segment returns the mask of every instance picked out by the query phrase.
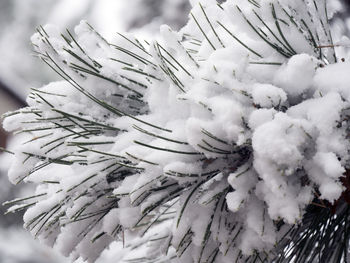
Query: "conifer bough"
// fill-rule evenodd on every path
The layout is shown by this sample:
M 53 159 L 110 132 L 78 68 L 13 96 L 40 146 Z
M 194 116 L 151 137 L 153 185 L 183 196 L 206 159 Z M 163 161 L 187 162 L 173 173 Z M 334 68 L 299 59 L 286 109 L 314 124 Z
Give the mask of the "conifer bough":
M 94 262 L 113 241 L 122 242 L 127 253 L 119 262 L 210 262 L 221 263 L 244 262 L 342 262 L 347 260 L 349 238 L 348 221 L 349 180 L 345 173 L 349 167 L 349 155 L 350 63 L 338 59 L 328 23 L 333 13 L 326 0 L 252 0 L 228 1 L 222 4 L 210 0 L 193 1 L 188 24 L 177 33 L 166 26 L 160 27 L 161 39 L 147 42 L 129 34 L 117 34 L 114 41 L 108 42 L 85 21 L 75 28 L 75 34 L 69 31 L 61 33 L 53 26 L 39 27 L 32 41 L 38 57 L 61 76 L 62 80 L 32 91 L 27 100 L 29 106 L 5 115 L 4 127 L 21 135 L 22 143 L 18 143 L 9 175 L 12 183 L 29 182 L 38 185 L 32 196 L 7 202 L 10 213 L 26 209 L 24 217 L 25 227 L 36 237 L 51 246 L 55 246 L 65 255 Z

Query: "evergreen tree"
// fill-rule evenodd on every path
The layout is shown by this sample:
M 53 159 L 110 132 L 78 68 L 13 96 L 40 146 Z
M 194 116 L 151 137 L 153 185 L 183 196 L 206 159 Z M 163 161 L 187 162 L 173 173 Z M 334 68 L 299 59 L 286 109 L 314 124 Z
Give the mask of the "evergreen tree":
M 250 0 L 228 1 L 222 4 L 212 0 L 190 1 L 193 7 L 188 24 L 177 33 L 167 26 L 160 27 L 161 39 L 146 42 L 128 34 L 120 34 L 112 43 L 107 41 L 86 22 L 81 22 L 74 34 L 68 30 L 62 34 L 51 26 L 40 27 L 32 39 L 38 57 L 64 79 L 32 91 L 27 100 L 29 106 L 5 115 L 4 128 L 24 135 L 27 139 L 15 149 L 9 177 L 13 183 L 30 182 L 38 185 L 32 196 L 7 202 L 10 212 L 25 210 L 25 226 L 32 234 L 51 246 L 56 246 L 63 254 L 93 262 L 115 240 L 122 241 L 129 254 L 124 260 L 135 262 L 341 262 L 347 260 L 348 247 L 349 157 L 349 64 L 335 54 L 335 46 L 347 44 L 346 39 L 334 45 L 328 22 L 334 12 L 326 0 Z M 134 251 L 144 247 L 148 251 L 136 258 Z

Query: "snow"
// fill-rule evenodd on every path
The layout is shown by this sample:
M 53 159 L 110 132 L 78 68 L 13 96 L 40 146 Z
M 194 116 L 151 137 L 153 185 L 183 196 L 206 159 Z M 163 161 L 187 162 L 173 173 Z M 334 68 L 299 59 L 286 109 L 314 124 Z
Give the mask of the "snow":
M 50 43 L 38 32 L 33 38 L 38 52 L 50 55 L 54 63 L 70 81 L 52 83 L 31 94 L 28 100 L 29 107 L 5 118 L 4 127 L 9 130 L 29 133 L 32 142 L 17 146 L 10 173 L 13 182 L 23 179 L 38 185 L 38 193 L 44 191 L 48 195 L 27 210 L 24 220 L 27 228 L 49 244 L 58 247 L 65 255 L 93 262 L 108 245 L 123 239 L 120 233 L 113 234 L 113 230 L 120 226 L 129 243 L 142 247 L 141 255 L 162 256 L 167 260 L 177 252 L 181 262 L 209 262 L 211 250 L 218 249 L 217 263 L 232 262 L 232 257 L 242 255 L 242 262 L 255 252 L 273 253 L 276 241 L 283 237 L 286 229 L 300 223 L 317 190 L 323 199 L 333 203 L 339 199 L 344 189 L 341 178 L 349 165 L 348 114 L 350 103 L 348 63 L 337 60 L 333 49 L 321 50 L 314 45 L 331 43 L 331 36 L 319 24 L 328 26 L 324 12 L 316 10 L 315 6 L 303 1 L 258 2 L 263 6 L 259 9 L 244 1 L 228 1 L 220 7 L 213 1 L 191 1 L 193 8 L 189 23 L 177 33 L 167 26 L 161 26 L 159 37 L 149 42 L 137 40 L 130 34 L 116 36 L 111 46 L 83 20 L 75 29 L 77 43 L 66 43 L 52 26 L 46 27 Z M 271 6 L 281 21 L 289 21 L 288 12 L 295 15 L 295 24 L 280 25 L 287 38 L 279 33 Z M 261 27 L 263 34 L 258 36 L 247 20 Z M 42 214 L 48 217 L 31 228 L 32 221 Z M 309 38 L 310 31 L 319 36 L 316 44 Z M 283 229 L 277 228 L 275 222 L 281 220 L 286 224 Z M 167 242 L 170 246 L 170 254 L 163 255 Z M 80 59 L 66 52 L 66 48 L 79 55 Z M 273 38 L 274 44 L 266 43 Z M 310 29 L 303 24 L 304 19 Z
M 350 99 L 350 94 L 349 90 L 346 85 L 347 81 L 349 81 L 350 77 L 346 69 L 349 65 L 349 62 L 339 63 L 330 65 L 324 68 L 317 69 L 316 75 L 314 79 L 315 84 L 319 87 L 321 94 L 326 93 L 333 91 L 338 93 L 346 99 Z
M 256 130 L 257 127 L 265 123 L 269 122 L 273 120 L 274 116 L 277 112 L 275 109 L 268 109 L 262 108 L 264 109 L 259 109 L 252 111 L 252 112 L 249 117 L 249 127 L 254 130 Z
M 185 24 L 189 9 L 189 5 L 186 0 L 153 0 L 149 1 L 135 0 L 130 2 L 126 1 L 116 1 L 102 0 L 98 1 L 90 0 L 79 0 L 75 1 L 65 0 L 60 1 L 50 0 L 29 0 L 24 2 L 20 0 L 13 0 L 9 1 L 2 1 L 0 11 L 2 17 L 1 22 L 0 52 L 2 59 L 0 63 L 1 75 L 1 81 L 5 83 L 18 97 L 24 100 L 32 87 L 38 87 L 48 82 L 53 81 L 58 79 L 52 70 L 35 58 L 33 53 L 32 47 L 29 42 L 30 37 L 38 26 L 48 24 L 54 24 L 58 26 L 63 33 L 66 28 L 70 30 L 82 19 L 88 20 L 106 39 L 114 39 L 116 32 L 135 31 L 139 34 L 148 38 L 154 36 L 159 30 L 159 26 L 164 23 L 170 24 L 173 28 L 179 28 Z
M 275 86 L 268 84 L 255 84 L 252 89 L 252 94 L 253 100 L 255 104 L 264 108 L 273 108 L 284 103 L 287 99 L 287 96 L 283 89 L 275 87 Z
M 288 62 L 288 63 L 279 68 L 275 75 L 274 82 L 276 86 L 280 87 L 289 95 L 294 96 L 298 96 L 305 92 L 312 87 L 313 82 L 313 78 L 317 67 L 317 62 L 314 58 L 309 55 L 305 54 L 300 54 L 292 57 Z

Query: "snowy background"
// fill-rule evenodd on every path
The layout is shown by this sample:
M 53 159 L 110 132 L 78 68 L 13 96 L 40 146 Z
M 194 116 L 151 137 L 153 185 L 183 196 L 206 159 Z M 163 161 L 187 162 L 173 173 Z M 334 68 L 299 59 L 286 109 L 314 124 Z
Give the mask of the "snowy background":
M 67 28 L 71 31 L 83 19 L 88 21 L 103 35 L 108 39 L 112 37 L 116 32 L 133 31 L 145 38 L 157 34 L 160 25 L 165 23 L 178 30 L 185 24 L 190 7 L 188 1 L 184 0 L 134 0 L 130 1 L 90 0 L 1 0 L 0 9 L 0 81 L 19 98 L 24 101 L 31 87 L 39 87 L 58 78 L 56 75 L 34 55 L 30 42 L 30 37 L 38 26 L 48 24 L 55 24 L 63 31 Z M 20 213 L 4 215 L 6 209 L 0 205 L 0 263 L 61 263 L 69 261 L 51 249 L 42 245 L 22 228 L 23 221 Z M 25 196 L 29 186 L 14 188 L 8 181 L 6 174 L 9 162 L 7 154 L 0 154 L 0 204 L 17 196 Z M 6 108 L 4 97 L 0 96 L 1 114 L 14 108 Z M 105 255 L 102 261 L 106 262 L 113 256 Z

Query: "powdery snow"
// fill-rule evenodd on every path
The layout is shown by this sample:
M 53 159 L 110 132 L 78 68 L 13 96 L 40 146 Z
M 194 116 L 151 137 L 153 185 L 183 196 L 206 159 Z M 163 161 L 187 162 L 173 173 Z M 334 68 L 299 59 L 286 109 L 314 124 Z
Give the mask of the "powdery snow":
M 10 173 L 12 182 L 24 180 L 37 183 L 41 193 L 45 190 L 47 197 L 38 199 L 26 212 L 25 225 L 34 234 L 56 246 L 65 254 L 93 262 L 107 245 L 126 236 L 135 242 L 148 240 L 148 255 L 166 257 L 167 262 L 207 262 L 230 263 L 237 258 L 243 263 L 256 252 L 265 257 L 275 249 L 275 244 L 295 224 L 300 223 L 306 209 L 318 192 L 321 198 L 334 203 L 344 190 L 340 180 L 349 165 L 348 114 L 350 103 L 348 62 L 338 61 L 333 48 L 318 48 L 332 43 L 324 10 L 302 1 L 288 0 L 274 1 L 228 1 L 220 6 L 214 1 L 191 1 L 193 7 L 188 24 L 177 33 L 165 25 L 160 29 L 161 40 L 145 42 L 129 34 L 118 36 L 111 45 L 83 21 L 76 29 L 76 41 L 64 41 L 52 27 L 45 27 L 47 32 L 36 33 L 32 39 L 44 59 L 68 81 L 54 83 L 33 92 L 28 99 L 29 107 L 8 115 L 4 123 L 6 130 L 28 132 L 27 143 L 18 146 Z M 163 221 L 166 225 L 160 232 L 156 230 Z M 283 227 L 277 229 L 276 222 L 284 221 Z M 65 165 L 69 169 L 58 169 L 56 165 Z M 181 259 L 169 259 L 176 254 Z M 321 6 L 326 1 L 316 1 Z

